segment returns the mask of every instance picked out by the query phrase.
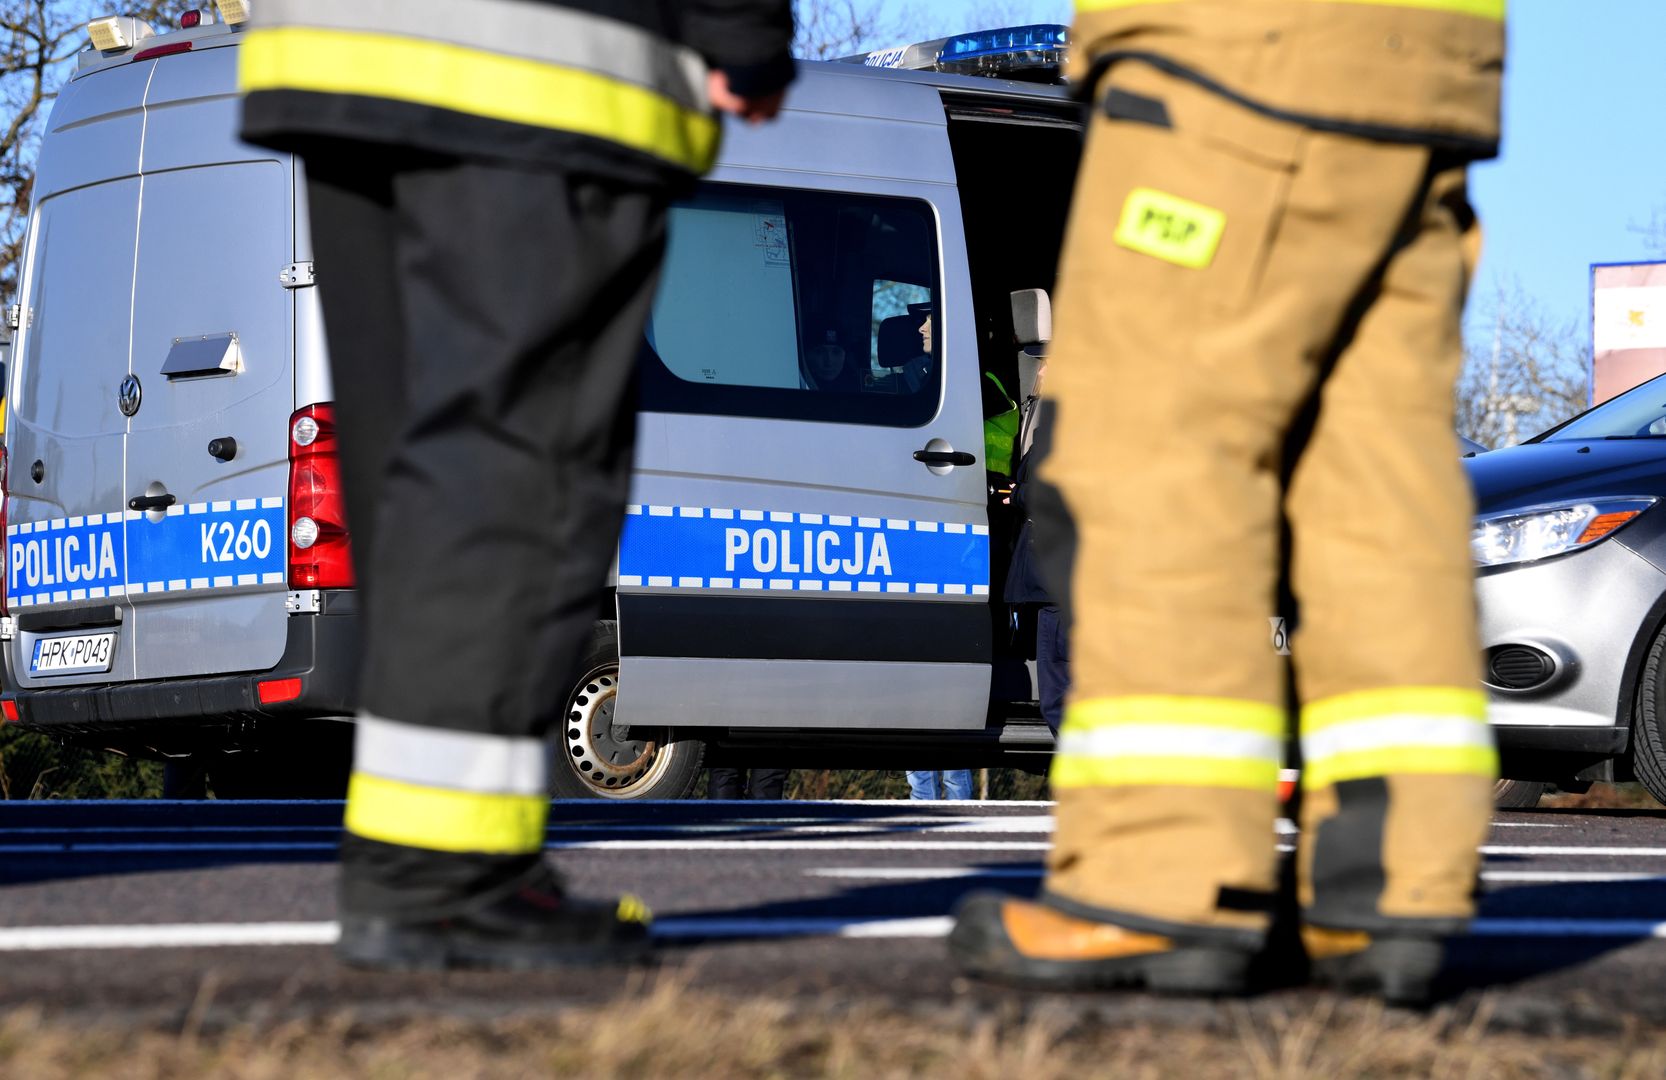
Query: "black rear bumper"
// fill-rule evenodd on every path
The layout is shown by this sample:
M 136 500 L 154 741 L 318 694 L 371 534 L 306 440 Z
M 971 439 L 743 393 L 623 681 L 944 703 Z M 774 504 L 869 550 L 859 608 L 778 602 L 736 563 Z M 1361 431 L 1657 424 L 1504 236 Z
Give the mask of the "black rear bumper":
M 16 703 L 21 728 L 57 736 L 104 735 L 255 721 L 270 718 L 314 718 L 351 716 L 360 649 L 359 621 L 355 613 L 290 614 L 287 619 L 287 643 L 279 662 L 270 670 L 235 675 L 26 690 L 7 688 L 0 697 Z M 258 685 L 282 679 L 300 679 L 301 694 L 283 702 L 261 703 Z M 13 682 L 7 658 L 7 683 Z

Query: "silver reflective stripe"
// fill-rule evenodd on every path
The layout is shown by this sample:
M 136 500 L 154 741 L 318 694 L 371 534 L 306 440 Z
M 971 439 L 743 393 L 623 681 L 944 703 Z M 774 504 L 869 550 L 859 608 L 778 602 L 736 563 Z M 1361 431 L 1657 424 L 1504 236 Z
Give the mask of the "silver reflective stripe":
M 363 714 L 357 719 L 354 772 L 414 785 L 486 794 L 547 795 L 547 746 L 540 740 L 528 737 L 515 738 L 451 731 L 402 723 Z
M 1301 737 L 1304 761 L 1317 762 L 1337 755 L 1405 748 L 1464 748 L 1487 749 L 1493 746 L 1494 735 L 1487 721 L 1470 717 L 1407 713 L 1374 717 L 1331 725 Z
M 628 23 L 560 7 L 520 0 L 265 0 L 254 8 L 256 27 L 303 26 L 322 29 L 385 34 L 439 42 L 587 71 L 653 90 L 690 110 L 707 111 L 706 65 L 697 53 Z
M 1084 757 L 1175 757 L 1219 759 L 1238 759 L 1279 762 L 1282 758 L 1283 742 L 1281 738 L 1254 732 L 1194 725 L 1117 725 L 1076 731 L 1067 722 L 1059 739 L 1058 754 Z

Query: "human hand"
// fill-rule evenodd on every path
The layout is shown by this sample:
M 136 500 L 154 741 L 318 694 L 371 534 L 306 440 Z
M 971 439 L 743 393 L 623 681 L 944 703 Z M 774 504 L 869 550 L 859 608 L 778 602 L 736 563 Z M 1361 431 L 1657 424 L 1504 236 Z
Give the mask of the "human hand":
M 727 74 L 719 70 L 709 72 L 708 83 L 708 95 L 713 106 L 719 110 L 736 116 L 752 124 L 757 124 L 775 117 L 780 111 L 785 95 L 784 91 L 761 97 L 742 97 L 731 90 Z

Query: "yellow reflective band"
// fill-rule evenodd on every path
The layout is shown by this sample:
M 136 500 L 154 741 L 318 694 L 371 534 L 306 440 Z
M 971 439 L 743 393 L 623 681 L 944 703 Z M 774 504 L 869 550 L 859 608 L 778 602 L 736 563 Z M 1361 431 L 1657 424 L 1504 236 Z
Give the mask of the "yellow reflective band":
M 1344 781 L 1391 776 L 1418 775 L 1471 775 L 1491 781 L 1498 777 L 1499 763 L 1497 751 L 1490 747 L 1458 746 L 1403 746 L 1394 748 L 1332 755 L 1320 761 L 1304 763 L 1301 779 L 1304 787 L 1310 790 L 1322 788 Z
M 1096 757 L 1061 755 L 1055 758 L 1050 775 L 1051 784 L 1057 788 L 1075 788 L 1129 786 L 1170 786 L 1245 789 L 1276 793 L 1280 764 L 1276 761 L 1265 761 L 1169 756 L 1134 756 Z
M 1093 730 L 1119 726 L 1171 725 L 1213 727 L 1276 736 L 1285 734 L 1285 711 L 1278 706 L 1236 699 L 1173 695 L 1132 695 L 1073 702 L 1066 711 L 1065 728 L 1077 730 Z
M 529 854 L 542 850 L 549 802 L 548 796 L 486 794 L 420 786 L 355 772 L 350 780 L 345 826 L 349 833 L 370 840 L 434 851 L 492 854 Z
M 624 894 L 619 899 L 615 916 L 617 921 L 637 923 L 643 925 L 650 925 L 652 921 L 652 912 L 642 900 L 633 894 Z
M 240 49 L 239 90 L 292 90 L 371 97 L 413 103 L 516 124 L 575 133 L 615 142 L 701 174 L 714 162 L 721 130 L 714 117 L 683 107 L 653 91 L 581 70 L 438 42 L 378 34 L 301 27 L 283 27 L 251 31 Z
M 1302 734 L 1308 734 L 1341 724 L 1400 714 L 1417 714 L 1462 717 L 1482 721 L 1486 719 L 1487 698 L 1483 691 L 1454 687 L 1391 687 L 1349 693 L 1321 700 L 1304 706 L 1300 723 Z
M 1506 18 L 1507 0 L 1308 0 L 1312 2 L 1347 3 L 1362 5 L 1396 7 L 1425 10 L 1472 16 L 1501 22 Z M 1076 0 L 1076 12 L 1085 13 L 1180 2 L 1187 0 Z
M 1219 210 L 1150 188 L 1137 188 L 1128 197 L 1114 236 L 1115 242 L 1122 247 L 1191 269 L 1204 269 L 1212 263 L 1226 227 L 1226 215 Z

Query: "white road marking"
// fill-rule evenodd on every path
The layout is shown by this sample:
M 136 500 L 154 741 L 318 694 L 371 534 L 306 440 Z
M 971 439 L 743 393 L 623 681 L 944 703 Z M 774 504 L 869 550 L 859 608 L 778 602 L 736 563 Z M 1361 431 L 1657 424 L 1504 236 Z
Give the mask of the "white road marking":
M 339 925 L 334 922 L 257 923 L 23 927 L 0 928 L 0 952 L 262 946 L 328 946 L 339 938 Z M 954 922 L 949 916 L 874 918 L 828 916 L 793 919 L 750 918 L 670 917 L 655 922 L 654 936 L 664 939 L 831 936 L 850 939 L 932 939 L 947 936 Z M 1477 919 L 1472 928 L 1473 936 L 1523 938 L 1666 938 L 1666 922 L 1620 919 L 1528 919 Z
M 802 871 L 803 876 L 835 879 L 913 881 L 972 879 L 1038 879 L 1046 875 L 1042 866 L 1010 866 L 1006 867 L 833 867 L 813 868 Z M 1495 883 L 1582 883 L 1666 882 L 1666 875 L 1644 872 L 1619 872 L 1489 871 L 1480 875 L 1484 881 Z
M 1509 845 L 1484 845 L 1479 849 L 1483 855 L 1576 855 L 1601 856 L 1666 857 L 1666 848 L 1558 846 L 1536 845 L 1513 846 Z
M 1554 871 L 1488 871 L 1481 874 L 1483 881 L 1503 883 L 1606 883 L 1647 881 L 1666 883 L 1666 875 L 1653 873 Z
M 333 922 L 284 922 L 280 923 L 123 925 L 0 928 L 0 951 L 31 951 L 81 949 L 164 948 L 217 947 L 268 945 L 331 945 L 339 935 L 339 926 Z

